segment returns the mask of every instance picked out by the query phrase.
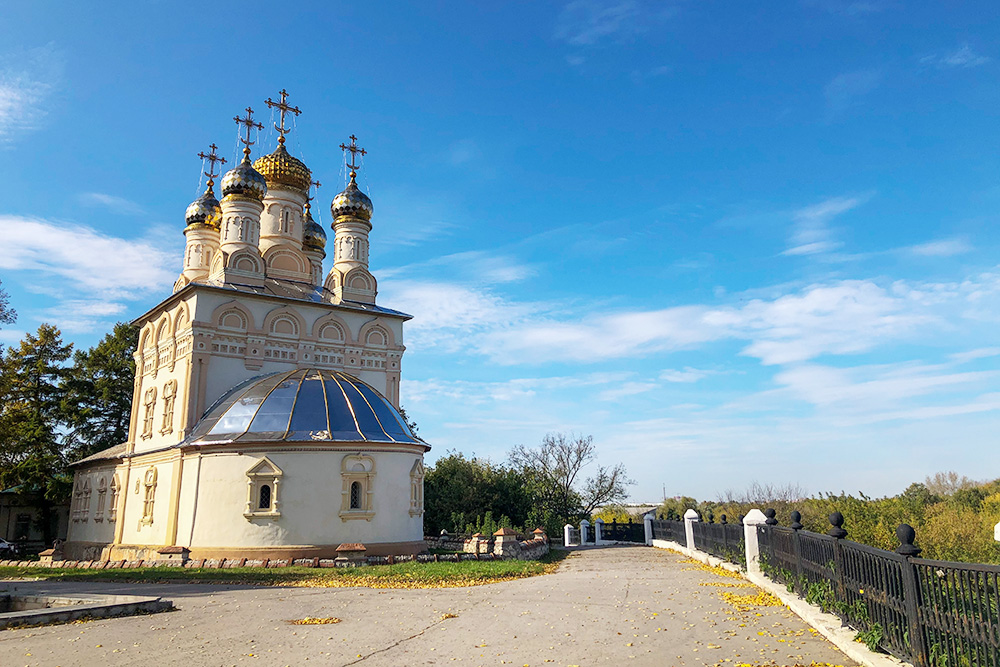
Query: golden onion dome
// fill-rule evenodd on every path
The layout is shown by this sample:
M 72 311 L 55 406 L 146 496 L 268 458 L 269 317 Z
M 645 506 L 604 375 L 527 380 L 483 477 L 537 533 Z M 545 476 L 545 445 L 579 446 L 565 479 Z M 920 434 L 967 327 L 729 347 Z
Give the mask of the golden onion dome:
M 216 230 L 220 229 L 222 218 L 222 211 L 221 206 L 213 191 L 213 183 L 210 179 L 206 192 L 187 207 L 185 218 L 188 227 L 185 231 L 194 227 L 201 226 L 209 227 Z
M 269 187 L 286 186 L 305 192 L 309 190 L 311 179 L 311 172 L 302 161 L 289 154 L 283 143 L 279 143 L 278 148 L 271 154 L 260 157 L 253 163 L 253 167 L 265 178 Z
M 243 161 L 234 168 L 226 173 L 222 181 L 222 192 L 224 196 L 234 195 L 248 197 L 258 200 L 262 200 L 267 190 L 267 184 L 264 177 L 254 168 L 249 159 L 249 151 L 246 149 Z
M 303 233 L 303 245 L 308 250 L 314 250 L 325 251 L 327 239 L 327 235 L 322 226 L 315 222 L 311 214 L 309 202 L 305 206 L 305 211 Z
M 369 197 L 359 190 L 356 181 L 356 172 L 351 171 L 348 187 L 334 198 L 331 207 L 331 212 L 335 220 L 342 216 L 352 216 L 369 222 L 373 212 L 373 206 Z

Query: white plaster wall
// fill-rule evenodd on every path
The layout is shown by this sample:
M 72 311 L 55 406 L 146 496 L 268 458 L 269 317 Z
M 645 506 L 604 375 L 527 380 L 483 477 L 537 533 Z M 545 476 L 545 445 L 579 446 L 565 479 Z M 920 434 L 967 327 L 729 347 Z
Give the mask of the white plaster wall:
M 111 482 L 115 473 L 115 465 L 89 468 L 82 472 L 75 475 L 75 484 L 81 485 L 88 479 L 91 487 L 90 505 L 85 521 L 74 521 L 72 509 L 75 505 L 75 493 L 71 511 L 67 533 L 67 539 L 73 541 L 96 542 L 112 542 L 116 523 L 109 520 L 110 511 L 112 504 Z M 98 500 L 98 485 L 101 477 L 105 478 L 107 485 L 104 507 L 100 517 L 101 521 L 95 520 L 99 517 L 97 512 Z
M 119 519 L 124 521 L 121 544 L 155 545 L 167 545 L 167 528 L 170 509 L 170 499 L 174 468 L 174 462 L 140 463 L 132 466 L 130 474 L 128 488 L 123 490 L 126 496 L 124 513 L 119 512 Z M 151 525 L 141 524 L 145 492 L 144 479 L 148 467 L 157 467 L 157 480 L 153 513 L 153 521 Z M 138 480 L 138 492 L 136 485 Z
M 419 454 L 395 452 L 363 452 L 376 460 L 373 493 L 374 517 L 369 521 L 358 519 L 343 521 L 340 517 L 342 494 L 341 462 L 343 457 L 359 451 L 306 451 L 294 452 L 277 450 L 250 454 L 205 454 L 202 459 L 193 539 L 185 543 L 191 529 L 178 533 L 178 543 L 193 547 L 258 547 L 292 545 L 334 545 L 346 542 L 371 543 L 417 541 L 423 538 L 422 516 L 410 517 L 410 471 Z M 247 496 L 247 471 L 265 455 L 283 471 L 279 494 L 281 516 L 277 518 L 244 518 Z M 196 476 L 185 473 L 183 485 L 193 484 Z

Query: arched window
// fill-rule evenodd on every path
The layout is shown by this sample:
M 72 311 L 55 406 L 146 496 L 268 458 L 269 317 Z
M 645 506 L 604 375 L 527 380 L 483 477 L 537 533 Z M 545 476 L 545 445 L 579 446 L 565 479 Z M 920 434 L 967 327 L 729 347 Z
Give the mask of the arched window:
M 143 429 L 141 435 L 143 439 L 151 438 L 153 434 L 153 427 L 157 390 L 155 387 L 151 387 L 144 393 L 144 408 Z
M 119 500 L 120 486 L 118 475 L 116 474 L 113 478 L 111 484 L 111 493 L 110 504 L 108 508 L 108 519 L 112 522 L 116 521 L 118 501 Z
M 375 470 L 375 461 L 373 457 L 359 453 L 345 456 L 342 460 L 342 500 L 340 516 L 343 521 L 362 519 L 370 521 L 374 517 L 373 486 Z
M 102 476 L 99 480 L 97 490 L 97 504 L 94 518 L 95 522 L 103 522 L 106 502 L 107 482 L 106 478 Z
M 258 503 L 258 509 L 265 510 L 270 510 L 271 506 L 271 487 L 266 484 L 260 485 Z

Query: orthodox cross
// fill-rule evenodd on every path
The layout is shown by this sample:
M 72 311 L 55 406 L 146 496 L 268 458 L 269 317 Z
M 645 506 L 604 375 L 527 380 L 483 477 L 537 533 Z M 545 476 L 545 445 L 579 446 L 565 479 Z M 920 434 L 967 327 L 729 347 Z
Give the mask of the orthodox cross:
M 307 194 L 305 206 L 307 210 L 311 207 L 311 202 L 316 196 L 308 196 Z M 318 188 L 321 187 L 321 183 L 318 181 L 313 181 L 309 184 L 316 188 L 318 193 Z
M 286 104 L 288 95 L 286 90 L 282 89 L 279 94 L 281 98 L 280 102 L 275 102 L 269 97 L 264 103 L 270 108 L 275 108 L 279 109 L 280 115 L 280 123 L 273 125 L 280 135 L 279 140 L 279 144 L 284 144 L 285 140 L 285 134 L 292 130 L 284 126 L 286 113 L 290 112 L 297 116 L 301 114 L 301 110 L 295 107 Z
M 245 127 L 246 138 L 239 137 L 240 142 L 244 143 L 245 147 L 243 152 L 247 159 L 249 158 L 250 148 L 248 148 L 256 142 L 250 140 L 251 133 L 252 129 L 262 130 L 262 124 L 253 122 L 252 115 L 253 111 L 251 107 L 246 107 L 247 116 L 243 118 L 233 117 L 236 123 Z
M 210 190 L 214 184 L 214 178 L 220 174 L 215 173 L 215 167 L 216 163 L 224 164 L 228 161 L 226 159 L 217 155 L 217 147 L 214 143 L 210 145 L 210 152 L 207 154 L 203 152 L 199 152 L 198 155 L 204 162 L 206 160 L 210 163 L 208 172 L 202 172 L 209 178 L 208 185 Z
M 358 154 L 362 156 L 366 155 L 366 150 L 358 147 L 356 143 L 357 137 L 352 134 L 349 138 L 351 139 L 351 143 L 349 146 L 342 143 L 339 147 L 344 151 L 350 151 L 352 156 L 350 162 L 346 165 L 352 169 L 351 177 L 356 176 L 356 170 L 361 166 L 355 163 L 355 161 Z

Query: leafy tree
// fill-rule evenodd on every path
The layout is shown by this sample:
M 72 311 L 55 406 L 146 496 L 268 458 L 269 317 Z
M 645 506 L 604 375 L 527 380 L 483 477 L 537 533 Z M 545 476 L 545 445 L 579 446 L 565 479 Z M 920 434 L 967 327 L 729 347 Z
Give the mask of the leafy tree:
M 528 518 L 531 507 L 531 498 L 527 494 L 524 477 L 516 471 L 485 459 L 474 458 L 466 459 L 462 453 L 451 452 L 429 468 L 425 477 L 425 530 L 432 535 L 443 529 L 458 532 L 465 530 L 468 524 L 481 527 L 492 521 L 492 517 L 507 517 L 510 525 L 522 526 Z
M 623 463 L 610 467 L 599 465 L 594 476 L 581 481 L 582 470 L 593 461 L 597 455 L 592 436 L 567 436 L 563 434 L 550 434 L 545 436 L 540 446 L 533 449 L 520 445 L 511 450 L 510 460 L 513 467 L 521 471 L 529 481 L 534 501 L 542 510 L 567 521 L 590 515 L 599 506 L 623 501 L 628 497 L 627 486 L 634 483 L 628 477 Z
M 40 509 L 42 528 L 46 544 L 54 539 L 52 504 L 66 499 L 71 483 L 64 471 L 65 462 L 59 436 L 64 391 L 62 384 L 67 372 L 64 363 L 70 357 L 72 344 L 63 344 L 59 330 L 54 326 L 42 324 L 35 335 L 27 334 L 18 347 L 12 347 L 0 364 L 0 488 L 23 486 L 22 493 L 34 496 Z
M 13 309 L 9 307 L 9 296 L 5 290 L 0 287 L 0 324 L 13 324 L 16 320 L 17 315 Z M 0 285 L 3 283 L 0 280 Z
M 64 393 L 63 406 L 67 429 L 66 440 L 67 456 L 70 461 L 77 460 L 126 441 L 128 435 L 135 368 L 133 354 L 138 344 L 138 330 L 128 324 L 118 323 L 95 347 L 74 353 L 74 362 L 63 384 Z
M 404 407 L 400 405 L 399 412 L 407 426 L 415 437 L 417 435 L 419 429 L 417 423 L 409 417 Z

